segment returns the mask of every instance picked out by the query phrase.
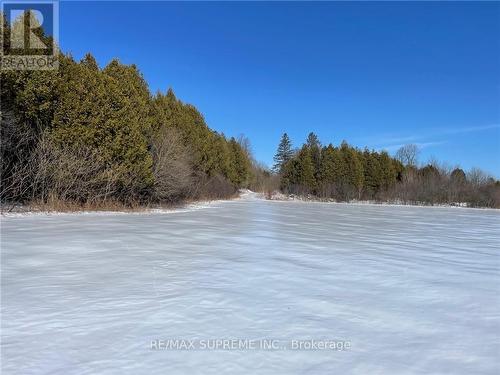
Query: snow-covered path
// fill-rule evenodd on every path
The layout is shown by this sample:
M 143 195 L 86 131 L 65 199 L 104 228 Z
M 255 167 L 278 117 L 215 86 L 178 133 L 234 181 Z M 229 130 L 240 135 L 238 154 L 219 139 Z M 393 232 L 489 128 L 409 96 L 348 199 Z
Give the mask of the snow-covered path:
M 259 201 L 250 195 L 241 200 L 212 203 L 208 208 L 164 214 L 100 214 L 11 217 L 1 218 L 2 374 L 233 374 L 256 373 L 281 374 L 327 374 L 338 373 L 369 374 L 499 374 L 500 366 L 500 211 L 486 210 Z M 276 340 L 288 347 L 271 350 L 151 350 L 151 341 L 171 339 L 259 339 Z M 304 339 L 349 341 L 350 350 L 290 350 L 289 342 Z

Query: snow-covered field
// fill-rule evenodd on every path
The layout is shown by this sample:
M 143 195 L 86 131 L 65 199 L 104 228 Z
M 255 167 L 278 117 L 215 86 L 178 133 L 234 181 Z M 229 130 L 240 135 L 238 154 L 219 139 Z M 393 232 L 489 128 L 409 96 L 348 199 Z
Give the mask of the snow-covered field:
M 499 374 L 500 366 L 500 211 L 488 210 L 263 201 L 248 194 L 243 199 L 213 203 L 195 210 L 181 210 L 171 213 L 138 214 L 34 215 L 1 218 L 2 374 L 241 374 L 245 373 L 296 374 Z M 346 343 L 347 350 L 294 350 L 293 341 L 310 339 Z M 236 339 L 248 346 L 242 350 L 203 350 L 202 341 Z M 195 350 L 164 350 L 169 339 L 195 340 Z M 253 344 L 262 338 L 273 345 L 271 350 Z

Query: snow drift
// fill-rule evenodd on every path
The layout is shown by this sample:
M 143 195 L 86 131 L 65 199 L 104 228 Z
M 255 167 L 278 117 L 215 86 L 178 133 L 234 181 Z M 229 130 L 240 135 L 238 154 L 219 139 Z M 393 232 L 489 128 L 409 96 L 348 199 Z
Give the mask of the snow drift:
M 15 216 L 2 218 L 2 373 L 42 374 L 237 373 L 302 373 L 409 374 L 416 373 L 493 374 L 499 372 L 500 330 L 500 280 L 499 275 L 500 213 L 488 210 L 258 201 L 250 192 L 240 200 L 217 202 L 196 211 L 184 210 L 175 214 Z M 341 340 L 351 342 L 350 350 L 151 350 L 151 341 L 166 339 L 204 340 L 233 338 L 244 339 L 308 340 Z

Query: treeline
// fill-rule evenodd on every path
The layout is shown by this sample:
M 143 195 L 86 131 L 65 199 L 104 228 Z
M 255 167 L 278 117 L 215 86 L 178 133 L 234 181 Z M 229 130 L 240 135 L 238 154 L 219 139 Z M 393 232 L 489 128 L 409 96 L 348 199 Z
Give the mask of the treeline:
M 413 145 L 403 146 L 392 158 L 386 151 L 362 150 L 351 146 L 344 141 L 337 147 L 331 144 L 323 147 L 315 133 L 310 133 L 305 143 L 298 149 L 293 149 L 289 136 L 285 133 L 281 138 L 275 158 L 274 172 L 280 177 L 280 190 L 287 194 L 307 195 L 340 201 L 365 200 L 387 201 L 414 204 L 465 204 L 472 207 L 500 207 L 500 183 L 476 168 L 467 173 L 459 168 L 451 169 L 434 162 L 418 167 L 418 149 Z
M 166 93 L 151 94 L 143 77 L 135 65 L 124 65 L 115 59 L 102 69 L 89 53 L 79 62 L 68 55 L 61 53 L 59 57 L 59 69 L 51 71 L 1 71 L 0 186 L 1 203 L 35 204 L 56 208 L 69 206 L 88 207 L 119 205 L 136 205 L 169 203 L 189 199 L 230 197 L 241 187 L 270 192 L 279 188 L 284 192 L 345 201 L 360 199 L 414 203 L 466 203 L 471 206 L 500 207 L 500 184 L 477 169 L 466 173 L 460 169 L 451 170 L 434 163 L 417 167 L 416 149 L 411 146 L 401 149 L 394 158 L 386 152 L 357 149 L 344 142 L 338 147 L 331 145 L 323 146 L 316 135 L 311 133 L 302 147 L 296 151 L 285 133 L 282 138 L 275 159 L 274 174 L 253 160 L 247 138 L 229 138 L 209 128 L 200 112 L 194 106 L 181 102 L 170 88 Z M 4 39 L 8 41 L 9 24 L 4 20 Z M 50 40 L 41 33 L 38 38 Z
M 68 202 L 79 205 L 95 205 L 111 203 L 134 204 L 173 202 L 186 199 L 227 197 L 235 193 L 238 188 L 250 185 L 263 171 L 253 165 L 247 139 L 230 138 L 210 129 L 196 108 L 177 99 L 172 90 L 152 95 L 143 77 L 135 65 L 124 65 L 115 59 L 101 70 L 92 55 L 88 54 L 80 61 L 75 61 L 70 55 L 59 54 L 59 70 L 49 71 L 1 71 L 1 184 L 0 195 L 2 202 L 39 203 Z M 8 24 L 4 32 L 9 33 Z

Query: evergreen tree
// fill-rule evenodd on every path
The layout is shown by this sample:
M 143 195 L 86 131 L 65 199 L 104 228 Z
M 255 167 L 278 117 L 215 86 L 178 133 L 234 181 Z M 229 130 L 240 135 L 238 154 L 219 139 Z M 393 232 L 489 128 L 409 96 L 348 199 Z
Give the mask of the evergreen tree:
M 394 163 L 389 155 L 386 151 L 382 151 L 379 155 L 379 158 L 378 158 L 381 170 L 381 187 L 385 190 L 389 189 L 396 181 L 397 173 L 394 167 Z
M 285 192 L 289 193 L 290 192 L 295 192 L 295 188 L 298 185 L 300 177 L 300 166 L 297 158 L 295 157 L 285 163 L 282 167 L 280 175 L 280 189 Z
M 363 185 L 364 179 L 363 166 L 360 159 L 359 154 L 356 150 L 351 147 L 344 141 L 341 146 L 340 150 L 341 156 L 344 161 L 346 170 L 344 177 L 344 184 L 349 190 L 352 189 L 356 192 L 357 196 L 360 197 Z
M 96 150 L 104 167 L 111 169 L 116 176 L 117 189 L 122 196 L 140 195 L 153 183 L 152 168 L 152 159 L 147 147 L 148 143 L 144 133 L 144 126 L 149 120 L 143 117 L 147 114 L 147 104 L 139 108 L 137 98 L 130 91 L 125 77 L 117 74 L 116 78 L 100 71 L 95 71 L 95 67 L 87 63 L 89 59 L 81 63 L 69 63 L 60 68 L 65 78 L 59 86 L 59 97 L 57 107 L 54 115 L 52 137 L 57 144 L 67 146 L 91 148 Z M 116 65 L 116 69 L 122 68 Z
M 88 69 L 92 70 L 97 73 L 99 70 L 99 68 L 97 62 L 93 56 L 89 53 L 87 53 L 81 61 L 81 64 L 88 68 Z
M 316 180 L 319 176 L 320 167 L 321 159 L 321 144 L 317 136 L 317 135 L 312 132 L 308 135 L 306 142 L 306 144 L 310 152 L 313 163 L 314 169 L 314 173 Z
M 335 149 L 336 158 L 334 157 L 333 167 L 334 175 L 334 179 L 335 183 L 340 190 L 343 186 L 347 184 L 348 176 L 348 166 L 346 162 L 346 158 L 342 155 L 346 152 L 341 149 L 348 147 L 347 143 L 343 142 L 340 149 Z
M 336 163 L 338 155 L 336 150 L 331 143 L 327 147 L 323 147 L 321 154 L 321 158 L 319 171 L 317 181 L 318 189 L 323 196 L 331 197 L 335 191 Z
M 404 165 L 398 160 L 391 158 L 392 166 L 393 167 L 395 176 L 396 182 L 400 182 L 403 180 L 403 176 L 405 169 Z
M 336 172 L 335 171 L 335 165 L 337 154 L 335 149 L 332 144 L 327 145 L 329 146 L 323 148 L 321 162 L 320 167 L 319 180 L 321 184 L 331 184 L 335 183 Z
M 238 142 L 232 137 L 229 142 L 231 157 L 232 168 L 235 172 L 235 177 L 233 182 L 238 186 L 245 186 L 248 182 L 250 175 L 250 162 L 248 158 L 246 153 Z
M 274 159 L 275 165 L 274 163 L 273 170 L 277 173 L 281 173 L 285 164 L 293 157 L 293 153 L 292 146 L 290 139 L 286 133 L 284 133 L 280 141 L 277 151 L 276 156 L 275 154 Z
M 467 180 L 465 172 L 461 169 L 460 168 L 456 168 L 451 172 L 450 176 L 451 182 L 455 185 L 460 185 L 458 186 L 465 184 Z
M 305 190 L 310 193 L 314 192 L 316 188 L 316 179 L 314 173 L 314 166 L 313 161 L 309 147 L 303 146 L 297 156 L 299 172 L 298 177 L 298 184 Z
M 193 167 L 198 175 L 210 177 L 223 176 L 235 186 L 242 186 L 248 182 L 251 162 L 249 153 L 243 150 L 236 140 L 232 139 L 228 141 L 223 135 L 213 131 L 207 126 L 203 117 L 194 106 L 183 103 L 177 99 L 172 89 L 169 89 L 165 95 L 158 93 L 153 100 L 156 123 L 165 124 L 176 129 L 180 134 L 184 144 L 192 152 Z
M 379 155 L 375 152 L 371 152 L 366 148 L 363 153 L 363 159 L 364 181 L 364 188 L 367 196 L 371 198 L 374 197 L 379 190 L 382 183 L 382 172 L 381 167 L 379 161 Z
M 419 173 L 423 178 L 428 179 L 440 178 L 440 173 L 438 169 L 433 165 L 431 164 L 429 164 L 419 170 Z

